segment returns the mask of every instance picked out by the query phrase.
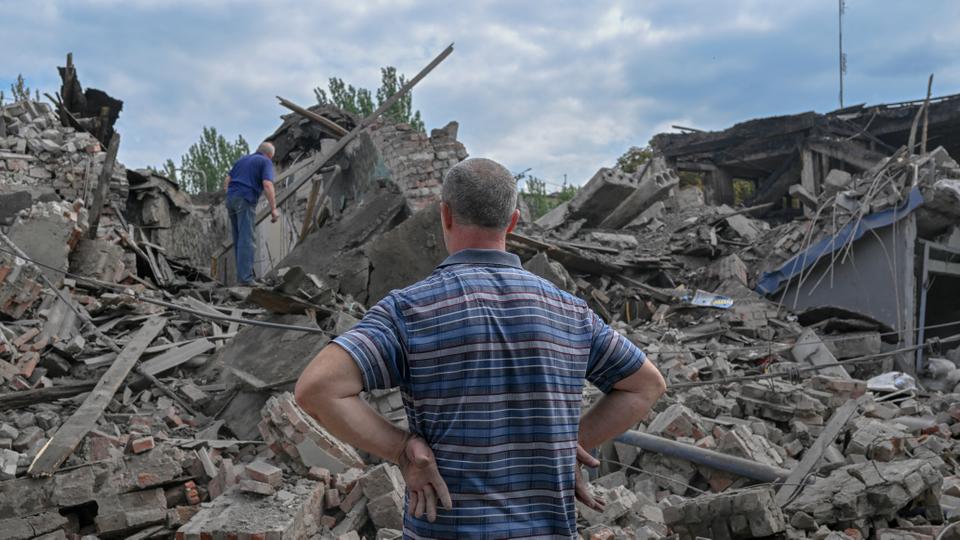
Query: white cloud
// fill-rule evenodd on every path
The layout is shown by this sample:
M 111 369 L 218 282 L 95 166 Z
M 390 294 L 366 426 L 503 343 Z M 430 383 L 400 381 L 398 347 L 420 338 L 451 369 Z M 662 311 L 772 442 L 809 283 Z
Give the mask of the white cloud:
M 377 87 L 381 65 L 395 65 L 410 78 L 452 40 L 456 51 L 415 89 L 414 101 L 432 128 L 459 119 L 461 136 L 471 154 L 491 156 L 518 170 L 529 167 L 544 178 L 585 182 L 598 167 L 610 165 L 628 146 L 645 144 L 650 136 L 675 124 L 717 128 L 764 113 L 790 112 L 833 106 L 834 84 L 833 41 L 835 6 L 812 1 L 771 4 L 768 0 L 651 0 L 643 3 L 602 0 L 573 4 L 501 1 L 469 3 L 351 0 L 247 2 L 164 0 L 111 0 L 0 2 L 7 44 L 15 44 L 15 54 L 0 55 L 0 72 L 5 78 L 20 72 L 48 90 L 58 85 L 55 68 L 69 49 L 75 51 L 81 81 L 123 99 L 121 159 L 131 166 L 154 164 L 183 153 L 207 124 L 231 138 L 239 133 L 252 142 L 272 132 L 285 110 L 275 103 L 276 94 L 307 104 L 313 101 L 311 89 L 335 75 L 360 86 Z M 850 48 L 859 54 L 851 60 L 851 90 L 903 83 L 899 66 L 876 63 L 885 75 L 880 86 L 875 75 L 862 73 L 872 59 L 887 59 L 893 35 L 903 35 L 902 27 L 857 5 L 851 6 Z M 927 8 L 910 40 L 896 45 L 914 55 L 939 50 L 928 69 L 937 69 L 936 87 L 951 90 L 960 80 L 943 58 L 951 58 L 958 38 L 957 8 L 945 1 Z

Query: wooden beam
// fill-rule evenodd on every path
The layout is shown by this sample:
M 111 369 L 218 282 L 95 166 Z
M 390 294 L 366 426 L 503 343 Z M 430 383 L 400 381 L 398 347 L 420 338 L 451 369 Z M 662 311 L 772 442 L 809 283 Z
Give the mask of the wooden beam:
M 322 175 L 321 177 L 315 179 L 309 196 L 302 226 L 299 234 L 298 243 L 302 242 L 310 229 L 315 207 L 319 196 L 323 181 Z
M 0 411 L 3 411 L 75 396 L 91 390 L 95 387 L 95 383 L 91 382 L 81 382 L 83 383 L 69 384 L 37 389 L 7 392 L 0 394 Z
M 62 101 L 59 108 L 61 124 L 65 127 L 70 127 L 71 116 L 69 111 L 65 105 L 70 99 L 76 74 L 75 68 L 73 64 L 73 57 L 72 52 L 68 52 L 66 59 L 66 65 L 63 72 L 61 89 L 60 94 Z
M 280 96 L 276 96 L 281 105 L 308 119 L 318 123 L 326 127 L 331 130 L 340 137 L 345 135 L 349 132 L 338 124 L 314 112 L 300 106 Z
M 813 471 L 827 447 L 833 442 L 856 412 L 858 408 L 858 401 L 851 399 L 835 411 L 817 439 L 804 454 L 800 462 L 791 472 L 775 495 L 775 502 L 782 507 L 786 505 L 797 491 L 802 488 L 802 484 L 808 475 Z
M 56 470 L 73 452 L 89 431 L 95 427 L 96 423 L 103 413 L 143 352 L 159 334 L 167 322 L 167 318 L 157 317 L 149 319 L 126 345 L 81 405 L 66 421 L 38 453 L 28 470 L 28 474 L 33 477 L 52 475 Z
M 197 356 L 215 348 L 215 344 L 205 338 L 201 338 L 165 352 L 158 356 L 145 361 L 140 366 L 140 372 L 151 375 L 157 375 L 163 372 L 174 368 L 192 359 Z
M 88 238 L 96 240 L 99 223 L 105 200 L 107 199 L 109 191 L 109 185 L 111 180 L 120 142 L 120 134 L 114 133 L 110 140 L 105 159 L 102 166 L 92 204 L 90 210 Z
M 438 65 L 453 52 L 453 44 L 451 44 L 392 96 L 385 101 L 380 107 L 364 119 L 352 130 L 341 138 L 320 157 L 302 178 L 276 197 L 276 203 L 278 207 L 291 197 L 317 172 L 333 157 L 358 135 L 368 127 L 405 95 Z M 270 213 L 268 208 L 256 215 L 255 225 L 261 223 Z M 226 243 L 217 257 L 221 256 L 229 251 L 233 246 L 233 241 Z

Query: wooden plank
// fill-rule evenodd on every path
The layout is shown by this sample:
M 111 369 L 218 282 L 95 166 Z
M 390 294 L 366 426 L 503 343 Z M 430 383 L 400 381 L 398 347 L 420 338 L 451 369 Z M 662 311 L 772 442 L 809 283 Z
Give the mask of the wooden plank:
M 796 362 L 805 362 L 814 366 L 830 366 L 816 371 L 820 374 L 848 380 L 852 378 L 843 366 L 838 364 L 836 359 L 813 329 L 807 328 L 801 334 L 791 352 Z
M 154 354 L 163 352 L 183 346 L 192 343 L 206 339 L 215 342 L 222 342 L 230 339 L 236 336 L 236 331 L 218 336 L 209 336 L 182 341 L 180 342 L 157 345 L 149 347 L 145 350 L 145 354 Z
M 318 178 L 315 178 L 308 199 L 305 213 L 299 236 L 298 243 L 303 241 L 312 225 L 312 220 L 316 203 L 318 199 L 322 183 L 322 176 Z
M 97 232 L 102 211 L 109 192 L 109 186 L 113 173 L 120 141 L 120 134 L 114 133 L 110 140 L 105 159 L 102 166 L 89 215 L 89 223 L 88 238 L 93 239 L 97 239 Z
M 298 105 L 280 96 L 276 96 L 281 105 L 308 119 L 318 123 L 326 127 L 331 130 L 336 134 L 341 137 L 349 133 L 346 129 L 332 121 L 320 115 Z
M 94 426 L 119 389 L 144 350 L 159 334 L 167 322 L 167 318 L 157 317 L 148 320 L 122 350 L 117 358 L 100 379 L 93 390 L 76 411 L 66 421 L 40 451 L 28 469 L 28 474 L 33 477 L 52 475 L 56 470 L 74 451 L 85 436 Z
M 91 382 L 80 383 L 28 390 L 0 393 L 0 411 L 9 410 L 36 404 L 74 396 L 91 390 L 95 387 L 95 383 Z
M 812 472 L 826 449 L 836 438 L 857 411 L 858 407 L 858 401 L 851 399 L 835 411 L 817 439 L 804 454 L 800 462 L 791 472 L 775 495 L 775 502 L 782 507 L 788 503 L 798 489 L 802 488 L 801 484 L 808 474 Z
M 141 365 L 140 371 L 151 375 L 155 375 L 176 367 L 190 360 L 195 357 L 208 351 L 215 347 L 214 343 L 204 338 L 203 338 L 168 351 L 154 358 L 144 361 Z

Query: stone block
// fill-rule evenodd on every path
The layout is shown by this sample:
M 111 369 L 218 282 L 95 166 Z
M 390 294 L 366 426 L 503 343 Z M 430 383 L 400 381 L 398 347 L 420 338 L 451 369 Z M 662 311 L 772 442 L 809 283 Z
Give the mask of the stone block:
M 730 538 L 734 539 L 764 537 L 780 533 L 786 530 L 786 520 L 779 506 L 775 504 L 773 488 L 767 487 L 732 491 L 714 495 L 702 496 L 686 500 L 676 506 L 664 508 L 663 519 L 683 540 L 692 539 L 697 536 L 712 538 Z
M 784 509 L 788 514 L 804 511 L 820 524 L 825 525 L 894 515 L 907 506 L 912 506 L 915 511 L 922 510 L 933 518 L 941 515 L 937 499 L 941 497 L 940 488 L 943 478 L 933 465 L 924 460 L 914 459 L 888 463 L 873 461 L 841 467 L 832 471 L 828 477 L 806 486 Z
M 249 478 L 242 478 L 239 483 L 239 488 L 242 492 L 266 496 L 275 494 L 275 488 L 270 484 L 253 480 Z
M 292 394 L 285 393 L 270 398 L 261 411 L 263 421 L 259 427 L 265 441 L 278 452 L 278 457 L 296 466 L 302 474 L 306 474 L 310 467 L 320 467 L 336 473 L 354 467 L 362 468 L 364 463 L 354 449 L 333 437 L 312 418 L 296 405 Z
M 21 429 L 19 436 L 13 441 L 13 449 L 18 451 L 27 453 L 41 445 L 44 440 L 45 434 L 44 430 L 37 426 L 33 425 Z
M 637 190 L 637 179 L 635 174 L 626 173 L 617 169 L 601 168 L 577 193 L 569 203 L 569 218 L 574 219 L 585 219 L 587 227 L 596 227 Z
M 16 477 L 19 462 L 21 457 L 20 453 L 7 449 L 2 449 L 0 452 L 0 481 L 12 479 Z
M 372 501 L 383 495 L 390 493 L 402 493 L 404 483 L 399 468 L 391 464 L 383 463 L 372 468 L 360 477 L 359 483 L 365 496 Z
M 245 471 L 248 477 L 253 480 L 271 485 L 276 487 L 282 483 L 283 473 L 281 469 L 275 466 L 269 464 L 263 461 L 258 460 L 249 464 L 245 467 Z
M 625 486 L 619 486 L 610 490 L 600 490 L 600 496 L 605 499 L 606 505 L 601 513 L 584 505 L 578 501 L 577 508 L 579 516 L 585 520 L 591 525 L 604 524 L 610 524 L 627 514 L 639 501 L 636 495 Z
M 97 501 L 100 510 L 95 520 L 97 527 L 98 534 L 105 535 L 117 535 L 130 533 L 151 525 L 165 523 L 167 515 L 166 501 L 162 487 L 150 490 L 121 494 Z
M 627 225 L 642 212 L 652 205 L 668 196 L 672 189 L 678 185 L 679 177 L 673 169 L 667 168 L 661 158 L 654 158 L 648 167 L 642 167 L 642 177 L 638 179 L 635 190 L 619 203 L 599 225 L 600 228 L 611 229 L 619 229 Z
M 129 445 L 130 451 L 135 454 L 139 454 L 151 450 L 156 446 L 152 436 L 147 436 L 145 437 L 131 439 Z
M 297 484 L 284 487 L 291 494 L 283 499 L 278 496 L 268 497 L 243 492 L 236 486 L 203 508 L 175 533 L 178 540 L 196 540 L 212 538 L 273 538 L 291 540 L 309 537 L 307 530 L 321 512 L 321 503 L 324 490 L 322 485 L 313 481 L 302 479 Z
M 647 428 L 647 434 L 662 436 L 675 440 L 681 437 L 685 437 L 699 440 L 708 434 L 698 414 L 683 405 L 678 403 L 672 405 L 657 415 Z
M 391 491 L 371 500 L 367 504 L 367 509 L 370 519 L 377 528 L 403 529 L 403 497 L 395 491 Z

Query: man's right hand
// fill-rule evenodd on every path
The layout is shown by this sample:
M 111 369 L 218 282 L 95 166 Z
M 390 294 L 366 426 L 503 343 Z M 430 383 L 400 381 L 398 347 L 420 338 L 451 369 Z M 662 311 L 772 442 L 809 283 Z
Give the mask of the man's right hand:
M 604 510 L 605 502 L 602 498 L 594 496 L 588 482 L 583 477 L 580 466 L 581 464 L 593 468 L 598 467 L 601 463 L 578 443 L 577 448 L 577 463 L 575 471 L 575 498 L 588 507 L 596 511 L 601 512 Z
M 437 515 L 437 505 L 438 499 L 445 509 L 451 510 L 453 506 L 451 497 L 446 484 L 440 474 L 436 464 L 433 452 L 423 439 L 415 435 L 408 438 L 404 448 L 400 455 L 399 464 L 409 496 L 408 509 L 413 517 L 420 518 L 426 513 L 428 521 L 435 522 Z

